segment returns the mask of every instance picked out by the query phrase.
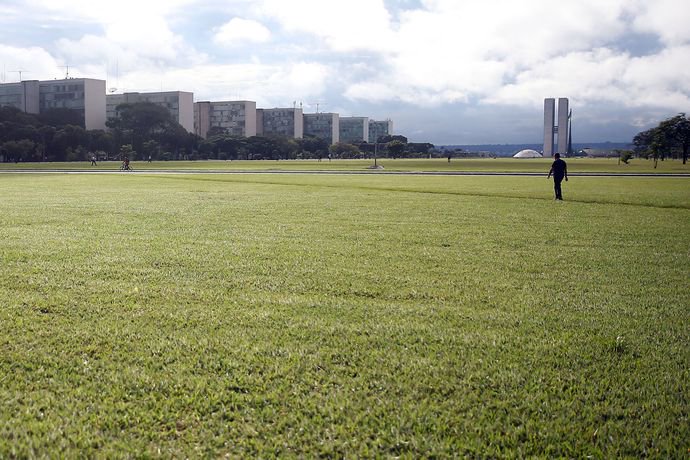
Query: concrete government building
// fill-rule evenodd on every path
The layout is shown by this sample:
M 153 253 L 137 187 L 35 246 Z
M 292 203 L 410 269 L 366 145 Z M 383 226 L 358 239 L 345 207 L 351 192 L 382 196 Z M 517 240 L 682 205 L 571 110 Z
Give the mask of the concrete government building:
M 205 139 L 208 137 L 208 133 L 211 128 L 222 128 L 229 134 L 233 136 L 238 136 L 249 137 L 257 135 L 257 113 L 256 102 L 252 101 L 202 101 L 194 103 L 194 133 Z
M 167 92 L 157 92 L 143 93 L 133 92 L 121 94 L 113 94 L 107 95 L 106 104 L 106 111 L 107 119 L 111 119 L 117 116 L 116 106 L 125 103 L 132 103 L 149 102 L 166 108 L 170 113 L 173 118 L 177 122 L 190 133 L 194 133 L 194 118 L 193 93 L 180 91 L 169 91 Z
M 304 114 L 304 136 L 312 136 L 324 139 L 331 144 L 335 144 L 339 142 L 339 135 L 340 131 L 339 126 L 339 114 L 335 113 L 315 113 L 311 114 Z
M 62 108 L 76 111 L 83 121 L 86 130 L 105 129 L 106 113 L 106 101 L 105 80 L 82 78 L 68 78 L 70 79 L 51 80 L 45 81 L 29 80 L 13 83 L 0 84 L 0 106 L 11 106 L 28 113 L 39 114 L 51 109 Z
M 345 143 L 359 143 L 368 141 L 369 137 L 369 119 L 366 117 L 339 117 L 339 141 Z
M 556 152 L 562 155 L 568 154 L 568 150 L 569 128 L 568 123 L 570 118 L 569 107 L 569 100 L 566 98 L 558 98 L 558 124 L 556 125 L 555 98 L 544 98 L 544 140 L 543 155 L 545 158 L 553 156 Z M 557 135 L 557 144 L 554 146 L 554 135 Z M 556 145 L 556 151 L 553 150 Z
M 285 136 L 290 138 L 299 139 L 303 138 L 304 132 L 304 127 L 303 112 L 301 108 L 274 108 L 270 109 L 257 109 L 257 135 L 268 136 Z
M 393 121 L 389 119 L 382 121 L 369 120 L 369 124 L 368 143 L 376 143 L 380 137 L 390 135 L 393 133 Z

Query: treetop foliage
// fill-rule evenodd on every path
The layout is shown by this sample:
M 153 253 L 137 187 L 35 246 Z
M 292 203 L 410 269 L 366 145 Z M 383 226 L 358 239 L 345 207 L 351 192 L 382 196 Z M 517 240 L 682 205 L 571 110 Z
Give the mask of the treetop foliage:
M 651 156 L 655 161 L 655 166 L 658 159 L 664 160 L 666 157 L 675 158 L 682 158 L 683 164 L 687 164 L 688 152 L 690 148 L 690 118 L 686 117 L 685 112 L 662 121 L 657 126 L 641 132 L 634 137 L 633 142 L 637 154 L 645 156 Z

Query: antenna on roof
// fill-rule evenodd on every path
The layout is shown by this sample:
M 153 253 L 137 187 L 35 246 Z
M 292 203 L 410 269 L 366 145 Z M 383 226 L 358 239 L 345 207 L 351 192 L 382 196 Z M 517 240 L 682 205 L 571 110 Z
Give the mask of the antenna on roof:
M 63 66 L 59 66 L 60 68 L 64 68 L 66 72 L 65 73 L 65 79 L 69 79 L 69 64 L 67 64 Z
M 115 85 L 111 87 L 108 90 L 109 93 L 114 93 L 118 90 L 119 82 L 119 62 L 120 61 L 116 60 Z
M 322 106 L 327 105 L 324 102 L 318 101 L 316 102 L 311 103 L 312 106 L 316 105 L 316 113 L 319 113 L 319 109 L 321 105 Z
M 14 73 L 18 73 L 19 75 L 19 80 L 21 83 L 22 79 L 22 73 L 29 73 L 29 71 L 22 69 L 18 70 L 12 70 L 8 72 Z

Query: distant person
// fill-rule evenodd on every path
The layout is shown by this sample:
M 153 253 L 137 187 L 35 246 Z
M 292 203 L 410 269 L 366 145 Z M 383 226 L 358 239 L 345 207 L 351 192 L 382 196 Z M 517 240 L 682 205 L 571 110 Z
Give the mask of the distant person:
M 566 162 L 560 159 L 560 154 L 556 153 L 554 156 L 555 160 L 552 164 L 551 168 L 547 177 L 547 180 L 553 174 L 554 182 L 555 200 L 563 200 L 562 196 L 561 183 L 564 178 L 566 182 L 568 181 L 567 166 Z
M 451 154 L 448 154 L 447 157 L 448 164 L 449 163 L 451 162 Z
M 122 165 L 122 169 L 125 170 L 129 170 L 130 168 L 129 163 L 130 165 L 130 161 L 128 157 L 129 156 L 125 156 Z
M 148 157 L 148 163 L 151 163 L 152 161 L 152 157 L 150 154 Z
M 97 166 L 96 160 L 96 156 L 94 155 L 92 155 L 91 158 L 91 166 Z

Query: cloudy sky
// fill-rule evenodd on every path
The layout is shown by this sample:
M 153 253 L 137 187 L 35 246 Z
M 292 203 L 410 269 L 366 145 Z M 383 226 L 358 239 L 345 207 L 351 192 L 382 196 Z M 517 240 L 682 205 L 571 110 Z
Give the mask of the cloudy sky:
M 544 97 L 569 97 L 573 112 L 573 142 L 629 141 L 635 133 L 681 111 L 690 113 L 690 0 L 119 0 L 0 0 L 0 82 L 18 81 L 20 69 L 23 79 L 49 79 L 65 77 L 67 64 L 70 76 L 106 79 L 108 89 L 117 92 L 175 90 L 193 91 L 195 100 L 255 100 L 259 107 L 283 107 L 302 103 L 305 112 L 323 111 L 379 119 L 392 118 L 396 132 L 416 141 L 429 141 L 436 144 L 541 143 Z

